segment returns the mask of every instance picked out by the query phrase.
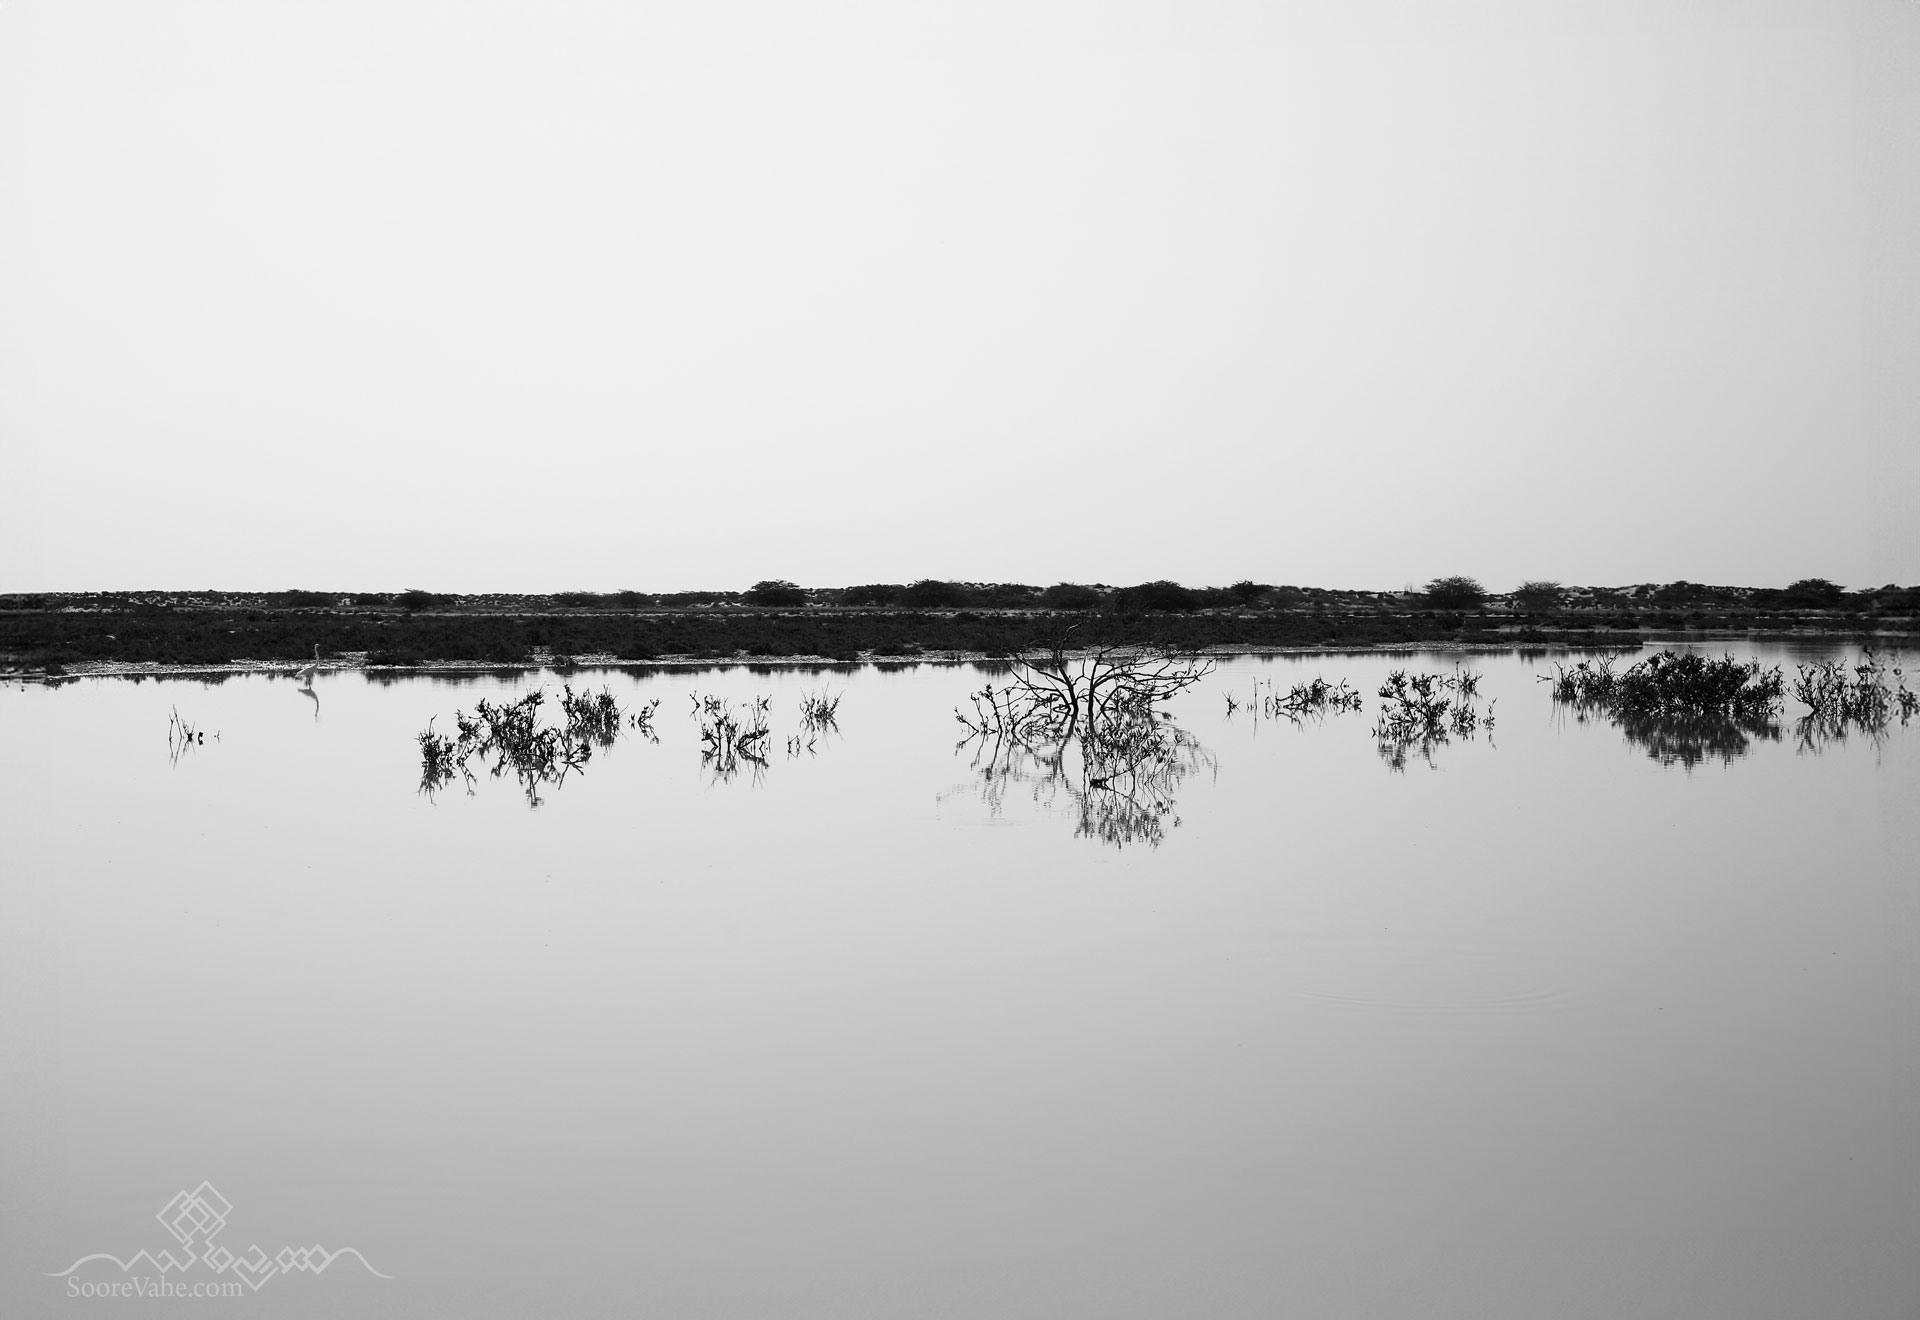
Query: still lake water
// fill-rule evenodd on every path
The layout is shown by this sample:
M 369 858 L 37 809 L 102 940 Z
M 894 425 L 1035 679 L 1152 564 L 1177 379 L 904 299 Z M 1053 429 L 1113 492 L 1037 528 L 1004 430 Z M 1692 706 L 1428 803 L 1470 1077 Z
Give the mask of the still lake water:
M 271 678 L 0 688 L 6 867 L 0 894 L 1 1315 L 232 1313 L 263 1316 L 1909 1317 L 1920 1312 L 1920 726 L 1810 749 L 1785 736 L 1688 767 L 1554 710 L 1536 658 L 1472 657 L 1498 726 L 1392 771 L 1369 735 L 1378 683 L 1391 667 L 1452 670 L 1454 656 L 1234 658 L 1170 709 L 1204 747 L 1155 848 L 1077 836 L 1072 804 L 972 769 L 952 709 L 984 680 L 974 668 L 570 675 L 627 702 L 661 696 L 658 745 L 630 734 L 532 808 L 510 779 L 422 796 L 413 737 L 432 718 L 560 682 L 554 675 L 380 683 L 323 673 L 312 696 Z M 239 1300 L 73 1298 L 77 1283 L 163 1277 L 153 1259 L 219 1247 L 257 1261 L 316 1245 Z M 689 693 L 773 697 L 769 766 L 725 781 L 703 768 Z M 1314 677 L 1350 679 L 1368 709 L 1297 726 L 1227 710 L 1221 693 Z M 838 735 L 788 757 L 799 694 L 843 690 Z M 172 709 L 217 736 L 171 760 L 165 730 Z M 240 1277 L 201 1264 L 163 1276 L 183 1284 Z M 1731 646 L 1786 666 L 1815 652 Z

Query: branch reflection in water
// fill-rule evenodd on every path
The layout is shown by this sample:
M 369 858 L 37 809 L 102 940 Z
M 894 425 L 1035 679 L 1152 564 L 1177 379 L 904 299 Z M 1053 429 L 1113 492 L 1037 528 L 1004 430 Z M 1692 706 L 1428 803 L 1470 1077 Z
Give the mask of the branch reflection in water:
M 1616 674 L 1612 658 L 1582 661 L 1541 680 L 1553 683 L 1554 701 L 1583 724 L 1604 717 L 1659 764 L 1689 769 L 1714 758 L 1726 766 L 1748 754 L 1754 742 L 1781 742 L 1783 732 L 1779 714 L 1787 686 L 1780 668 L 1767 669 L 1759 662 L 1662 652 Z M 1861 732 L 1878 745 L 1897 719 L 1903 727 L 1920 708 L 1920 698 L 1905 686 L 1903 669 L 1868 652 L 1850 668 L 1837 660 L 1797 665 L 1791 693 L 1809 709 L 1794 725 L 1799 752 L 1812 754 Z
M 1253 715 L 1274 719 L 1283 718 L 1298 726 L 1309 719 L 1319 722 L 1329 713 L 1359 712 L 1362 708 L 1362 697 L 1344 679 L 1335 684 L 1317 675 L 1311 682 L 1291 685 L 1285 693 L 1281 693 L 1272 679 L 1255 680 L 1251 695 L 1244 700 L 1232 691 L 1225 692 L 1226 713 L 1230 718 L 1243 708 Z
M 711 695 L 703 697 L 696 691 L 692 695 L 692 716 L 699 721 L 702 765 L 711 784 L 732 782 L 744 768 L 749 772 L 751 782 L 757 786 L 762 782 L 767 768 L 768 743 L 771 735 L 769 720 L 771 696 L 754 697 L 745 711 L 736 714 L 730 701 Z
M 1884 743 L 1895 722 L 1905 728 L 1920 710 L 1920 695 L 1907 688 L 1898 653 L 1883 661 L 1870 650 L 1850 669 L 1837 660 L 1798 665 L 1792 693 L 1810 709 L 1796 724 L 1797 752 L 1818 754 L 1831 745 L 1844 744 L 1852 734 L 1861 733 L 1877 748 Z
M 171 711 L 168 728 L 169 764 L 177 768 L 183 755 L 194 746 L 203 746 L 207 740 L 205 731 L 183 719 L 175 706 Z M 222 735 L 216 731 L 213 736 L 217 742 Z
M 955 750 L 971 752 L 972 786 L 996 817 L 1003 811 L 1009 787 L 1026 785 L 1035 803 L 1049 812 L 1070 805 L 1076 818 L 1075 834 L 1118 847 L 1141 843 L 1157 848 L 1170 828 L 1179 827 L 1175 796 L 1181 783 L 1198 770 L 1218 771 L 1215 757 L 1157 706 L 1211 673 L 1211 662 L 1195 654 L 1162 649 L 1108 647 L 1070 655 L 1064 634 L 1042 656 L 1012 658 L 1006 686 L 988 685 L 970 696 L 971 708 L 954 712 L 966 733 Z
M 1679 766 L 1689 770 L 1712 758 L 1727 766 L 1748 754 L 1754 742 L 1779 743 L 1783 732 L 1771 714 L 1706 712 L 1698 713 L 1648 714 L 1616 713 L 1611 719 L 1630 745 L 1644 750 L 1649 757 L 1668 767 Z
M 542 804 L 541 788 L 560 786 L 571 771 L 584 770 L 596 750 L 609 749 L 621 731 L 623 714 L 611 692 L 575 694 L 565 685 L 560 703 L 564 724 L 541 725 L 538 714 L 547 694 L 542 687 L 515 701 L 499 704 L 480 699 L 474 718 L 455 710 L 456 738 L 438 733 L 430 725 L 416 737 L 422 758 L 420 790 L 430 798 L 459 773 L 471 795 L 478 781 L 468 763 L 477 756 L 495 780 L 512 774 L 533 808 Z M 628 724 L 650 737 L 656 700 L 625 717 Z
M 819 694 L 803 692 L 801 698 L 801 728 L 799 732 L 789 736 L 786 742 L 786 749 L 789 759 L 805 756 L 814 756 L 838 735 L 837 712 L 842 696 L 825 689 Z

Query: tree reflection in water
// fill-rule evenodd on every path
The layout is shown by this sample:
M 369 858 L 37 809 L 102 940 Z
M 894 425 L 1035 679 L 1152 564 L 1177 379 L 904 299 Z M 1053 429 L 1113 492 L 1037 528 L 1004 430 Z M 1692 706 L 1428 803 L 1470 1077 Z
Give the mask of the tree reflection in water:
M 1195 737 L 1156 707 L 1211 672 L 1211 663 L 1196 655 L 1136 648 L 1105 648 L 1069 657 L 1063 639 L 1038 659 L 1015 659 L 1007 685 L 971 693 L 971 709 L 954 712 L 967 732 L 955 752 L 970 751 L 971 785 L 997 817 L 1014 785 L 1026 788 L 1032 801 L 1049 812 L 1070 808 L 1076 820 L 1075 834 L 1119 847 L 1142 843 L 1156 848 L 1180 821 L 1175 805 L 1178 787 L 1197 770 L 1217 771 L 1217 762 Z
M 1604 718 L 1661 765 L 1691 768 L 1713 758 L 1726 765 L 1746 755 L 1755 743 L 1783 741 L 1780 708 L 1787 686 L 1779 668 L 1767 669 L 1757 660 L 1744 662 L 1662 652 L 1616 675 L 1611 659 L 1560 666 L 1552 678 L 1555 702 L 1582 723 Z M 1790 693 L 1810 709 L 1794 724 L 1798 752 L 1816 753 L 1860 733 L 1877 745 L 1884 740 L 1896 719 L 1904 726 L 1920 708 L 1920 697 L 1906 688 L 1902 668 L 1867 651 L 1854 665 L 1835 660 L 1798 665 Z
M 1748 754 L 1754 742 L 1780 742 L 1783 731 L 1771 714 L 1707 712 L 1669 715 L 1619 714 L 1613 720 L 1630 745 L 1643 749 L 1649 757 L 1668 767 L 1679 765 L 1688 770 L 1712 758 L 1726 765 Z
M 1151 730 L 1137 729 L 1129 736 L 1157 744 L 1152 757 L 1115 766 L 1080 737 L 1054 744 L 1034 744 L 1012 735 L 973 731 L 956 746 L 956 752 L 971 752 L 969 767 L 977 776 L 970 784 L 995 817 L 999 817 L 1014 786 L 1026 789 L 1031 802 L 1047 812 L 1072 811 L 1076 835 L 1120 847 L 1138 843 L 1157 848 L 1168 830 L 1180 826 L 1175 795 L 1183 782 L 1198 770 L 1217 774 L 1217 760 L 1194 735 L 1163 715 L 1150 715 Z

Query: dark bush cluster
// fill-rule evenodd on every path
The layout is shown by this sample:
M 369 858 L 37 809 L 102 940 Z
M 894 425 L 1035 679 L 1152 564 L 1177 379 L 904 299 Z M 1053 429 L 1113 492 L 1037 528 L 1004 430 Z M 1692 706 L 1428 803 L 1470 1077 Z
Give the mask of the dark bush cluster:
M 1810 578 L 1796 581 L 1787 587 L 1776 602 L 1791 608 L 1832 609 L 1841 607 L 1845 602 L 1845 589 L 1837 584 L 1822 578 Z
M 284 608 L 314 608 L 331 607 L 335 605 L 339 597 L 329 593 L 295 589 L 279 593 L 277 600 Z
M 1457 611 L 1477 609 L 1483 604 L 1486 594 L 1480 583 L 1472 577 L 1457 575 L 1432 579 L 1423 591 L 1427 605 L 1434 609 Z
M 1158 580 L 1117 590 L 1113 595 L 1114 605 L 1123 612 L 1154 611 L 1177 612 L 1191 612 L 1201 607 L 1201 599 L 1197 592 L 1168 580 Z
M 1728 656 L 1713 658 L 1693 653 L 1663 651 L 1616 674 L 1611 660 L 1583 661 L 1570 668 L 1558 667 L 1553 683 L 1557 700 L 1605 708 L 1624 714 L 1646 717 L 1711 714 L 1763 716 L 1776 711 L 1784 691 L 1783 673 L 1778 667 L 1766 668 L 1759 661 L 1739 662 Z
M 895 604 L 912 609 L 953 608 L 971 604 L 971 594 L 963 584 L 925 578 L 904 587 L 895 599 Z
M 807 593 L 792 582 L 781 580 L 763 580 L 756 583 L 740 597 L 745 604 L 768 607 L 798 607 L 807 604 Z
M 1062 582 L 1049 587 L 1040 593 L 1039 602 L 1049 609 L 1072 611 L 1094 610 L 1103 603 L 1104 597 L 1101 591 L 1093 587 L 1080 584 Z
M 1564 600 L 1565 590 L 1559 582 L 1550 580 L 1532 580 L 1523 583 L 1512 593 L 1514 605 L 1519 609 L 1533 613 L 1545 613 L 1558 608 Z

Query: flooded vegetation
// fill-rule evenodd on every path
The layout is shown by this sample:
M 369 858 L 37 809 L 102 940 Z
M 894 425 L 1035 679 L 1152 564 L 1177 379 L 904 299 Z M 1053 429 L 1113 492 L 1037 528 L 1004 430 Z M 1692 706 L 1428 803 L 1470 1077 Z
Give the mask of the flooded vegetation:
M 541 789 L 559 787 L 570 773 L 584 770 L 596 751 L 610 748 L 621 729 L 622 710 L 610 692 L 574 694 L 570 686 L 563 687 L 560 700 L 561 722 L 543 725 L 539 714 L 548 694 L 541 688 L 511 702 L 478 701 L 472 718 L 457 709 L 453 717 L 456 733 L 451 737 L 436 732 L 431 722 L 416 738 L 421 757 L 420 791 L 430 796 L 460 774 L 470 794 L 478 783 L 469 763 L 477 758 L 491 779 L 514 778 L 532 807 L 542 805 Z
M 702 765 L 712 782 L 731 782 L 744 767 L 757 784 L 768 766 L 767 751 L 771 730 L 768 718 L 772 700 L 770 696 L 755 697 L 743 711 L 736 712 L 730 701 L 710 695 L 703 698 L 696 692 L 693 696 L 693 714 L 699 723 Z
M 1469 739 L 1484 731 L 1491 735 L 1495 722 L 1492 700 L 1483 709 L 1478 703 L 1479 675 L 1457 666 L 1451 673 L 1410 673 L 1395 669 L 1377 691 L 1381 704 L 1372 732 L 1379 756 L 1393 772 L 1404 771 L 1410 757 L 1416 754 L 1432 768 L 1434 751 L 1456 738 Z
M 1637 654 L 1226 656 L 1061 646 L 996 665 L 410 676 L 339 669 L 158 684 L 99 679 L 0 689 L 7 725 L 45 748 L 85 747 L 84 777 L 13 766 L 6 924 L 31 934 L 9 964 L 36 978 L 39 931 L 70 931 L 58 990 L 18 998 L 16 1130 L 55 1112 L 114 1116 L 87 1131 L 110 1162 L 192 1139 L 212 1163 L 263 1148 L 370 1259 L 404 1261 L 432 1222 L 483 1264 L 532 1247 L 543 1261 L 577 1248 L 574 1220 L 501 1216 L 499 1207 L 573 1200 L 651 1255 L 650 1281 L 701 1250 L 739 1258 L 803 1235 L 809 1257 L 906 1270 L 956 1233 L 1005 1259 L 1066 1218 L 1098 1230 L 1078 1278 L 1112 1257 L 1249 1244 L 1184 1283 L 1252 1276 L 1266 1301 L 1319 1272 L 1325 1289 L 1388 1273 L 1368 1313 L 1402 1314 L 1430 1288 L 1434 1224 L 1444 1218 L 1477 1251 L 1564 1262 L 1607 1223 L 1687 1244 L 1641 1271 L 1661 1299 L 1755 1275 L 1744 1316 L 1793 1286 L 1819 1243 L 1889 1241 L 1844 1263 L 1902 1297 L 1920 1277 L 1898 1233 L 1915 1167 L 1911 869 L 1920 750 L 1902 658 L 1855 648 L 1657 648 Z M 372 1116 L 365 1167 L 286 1134 L 336 1130 L 344 1109 Z M 410 1263 L 377 1297 L 432 1309 Z M 910 1151 L 913 1201 L 950 1217 L 931 1229 L 895 1195 Z M 1771 1314 L 1821 1314 L 1808 1290 Z M 308 1028 L 261 1036 L 260 1013 Z M 322 809 L 356 827 L 315 829 Z
M 1177 790 L 1196 771 L 1217 772 L 1217 759 L 1164 707 L 1213 673 L 1213 659 L 1177 651 L 1112 647 L 1076 654 L 1059 639 L 1044 651 L 997 666 L 953 713 L 965 732 L 955 751 L 966 756 L 982 799 L 999 814 L 1010 786 L 1025 785 L 1033 802 L 1074 818 L 1075 834 L 1120 846 L 1141 841 L 1157 847 L 1179 823 Z M 1737 762 L 1758 743 L 1779 743 L 1787 731 L 1781 705 L 1789 690 L 1782 666 L 1664 649 L 1624 667 L 1610 654 L 1555 664 L 1537 680 L 1550 685 L 1553 707 L 1579 724 L 1604 722 L 1662 766 Z M 610 691 L 576 693 L 563 684 L 556 723 L 541 723 L 544 688 L 500 704 L 482 699 L 472 717 L 456 710 L 451 734 L 429 725 L 415 737 L 421 760 L 420 790 L 430 795 L 460 777 L 471 794 L 479 780 L 469 765 L 476 757 L 490 778 L 514 778 L 533 807 L 625 733 L 657 745 L 659 696 L 624 709 Z M 1395 773 L 1417 760 L 1437 769 L 1436 753 L 1450 744 L 1483 739 L 1491 749 L 1498 699 L 1481 697 L 1481 673 L 1458 663 L 1450 670 L 1389 669 L 1379 684 L 1370 732 L 1378 758 Z M 842 692 L 801 690 L 794 701 L 797 728 L 776 737 L 771 694 L 730 697 L 694 689 L 687 694 L 705 782 L 764 784 L 777 743 L 787 759 L 816 755 L 837 732 Z M 1868 652 L 1855 664 L 1830 661 L 1797 665 L 1790 694 L 1809 708 L 1792 725 L 1800 751 L 1814 751 L 1855 734 L 1880 739 L 1894 722 L 1907 723 L 1920 705 L 1898 666 Z M 1226 716 L 1304 725 L 1366 710 L 1366 700 L 1349 679 L 1319 676 L 1282 686 L 1269 676 L 1219 693 Z M 183 727 L 169 736 L 189 746 L 193 735 Z
M 1859 662 L 1849 665 L 1836 659 L 1797 665 L 1792 690 L 1794 697 L 1809 707 L 1808 719 L 1824 724 L 1850 723 L 1867 728 L 1882 728 L 1896 719 L 1904 725 L 1920 710 L 1920 696 L 1906 687 L 1903 667 L 1884 661 L 1868 650 Z
M 817 754 L 825 742 L 838 732 L 838 710 L 843 695 L 824 690 L 819 693 L 802 692 L 800 698 L 800 730 L 789 736 L 786 742 L 786 750 L 789 757 Z
M 1318 675 L 1308 682 L 1292 684 L 1283 693 L 1277 690 L 1272 679 L 1256 680 L 1250 695 L 1244 700 L 1230 690 L 1223 693 L 1228 715 L 1232 715 L 1244 707 L 1251 712 L 1269 719 L 1286 719 L 1297 723 L 1306 718 L 1322 718 L 1326 715 L 1359 711 L 1362 707 L 1362 695 L 1343 680 L 1331 684 Z
M 1630 742 L 1662 764 L 1692 768 L 1710 760 L 1728 764 L 1747 755 L 1756 743 L 1779 743 L 1784 735 L 1783 699 L 1789 694 L 1808 709 L 1793 723 L 1798 750 L 1809 752 L 1856 734 L 1880 739 L 1895 720 L 1905 724 L 1920 707 L 1920 699 L 1905 686 L 1904 669 L 1867 651 L 1852 665 L 1835 659 L 1796 664 L 1790 686 L 1782 666 L 1664 650 L 1620 670 L 1614 656 L 1557 665 L 1555 675 L 1540 677 L 1551 684 L 1554 700 L 1582 722 L 1598 718 L 1614 724 Z
M 480 699 L 472 716 L 456 709 L 451 734 L 437 731 L 433 720 L 414 737 L 421 761 L 420 790 L 429 797 L 460 776 L 470 795 L 479 781 L 470 764 L 477 760 L 489 778 L 514 778 L 532 807 L 543 804 L 542 790 L 557 788 L 626 735 L 656 746 L 661 740 L 656 718 L 662 699 L 657 696 L 624 708 L 609 690 L 575 693 L 570 685 L 562 685 L 558 721 L 543 724 L 541 712 L 549 697 L 544 687 L 503 703 Z M 761 783 L 770 761 L 773 697 L 760 694 L 737 706 L 731 698 L 695 690 L 689 693 L 689 716 L 698 732 L 701 766 L 709 783 L 730 783 L 744 772 L 751 783 Z M 799 702 L 799 730 L 785 739 L 788 756 L 815 755 L 838 729 L 837 716 L 843 694 L 802 692 Z
M 1578 722 L 1602 719 L 1617 727 L 1629 743 L 1663 765 L 1692 768 L 1712 759 L 1726 765 L 1746 755 L 1756 741 L 1780 741 L 1779 708 L 1785 685 L 1779 665 L 1663 650 L 1620 671 L 1613 656 L 1584 660 L 1572 666 L 1557 665 L 1555 674 L 1540 679 L 1551 683 L 1554 700 L 1572 712 Z
M 204 745 L 207 736 L 204 730 L 184 719 L 175 706 L 170 712 L 168 723 L 168 745 L 170 761 L 177 764 L 181 756 L 193 747 Z M 214 737 L 217 741 L 221 735 L 215 731 Z
M 1217 774 L 1218 762 L 1195 735 L 1166 719 L 1146 715 L 1120 718 L 1108 737 L 1091 745 L 1078 738 L 1057 742 L 1025 737 L 1005 727 L 974 726 L 954 748 L 973 776 L 966 786 L 995 819 L 1006 817 L 1014 789 L 1022 790 L 1026 804 L 1047 816 L 1070 820 L 1074 836 L 1118 848 L 1139 844 L 1156 849 L 1180 823 L 1177 797 L 1184 783 L 1195 774 Z M 1100 746 L 1124 745 L 1128 750 L 1116 760 L 1101 760 Z M 961 790 L 952 790 L 939 797 L 944 802 Z
M 1016 660 L 1002 686 L 988 685 L 970 694 L 970 705 L 953 713 L 967 733 L 957 749 L 969 755 L 985 800 L 994 805 L 1009 783 L 1028 785 L 1038 801 L 1071 803 L 1076 835 L 1119 846 L 1140 841 L 1157 847 L 1168 829 L 1180 825 L 1174 794 L 1183 779 L 1211 761 L 1197 741 L 1158 707 L 1211 674 L 1213 662 L 1190 654 L 1158 650 L 1103 647 L 1084 657 L 1070 656 L 1063 638 L 1042 655 Z
M 1558 665 L 1551 681 L 1556 700 L 1641 717 L 1720 715 L 1763 716 L 1777 711 L 1785 687 L 1780 667 L 1765 668 L 1758 660 L 1739 662 L 1728 656 L 1715 658 L 1695 653 L 1661 651 L 1618 673 L 1614 657 L 1582 661 L 1570 669 Z

